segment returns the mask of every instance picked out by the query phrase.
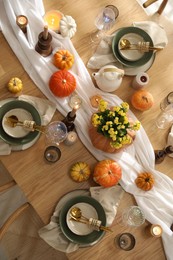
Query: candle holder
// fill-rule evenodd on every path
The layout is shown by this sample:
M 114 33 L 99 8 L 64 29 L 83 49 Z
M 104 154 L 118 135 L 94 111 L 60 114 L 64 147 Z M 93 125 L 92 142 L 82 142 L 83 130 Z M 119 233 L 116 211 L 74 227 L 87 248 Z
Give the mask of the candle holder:
M 35 49 L 38 53 L 44 57 L 45 57 L 49 56 L 52 52 L 52 45 L 51 47 L 52 38 L 51 34 L 48 31 L 48 26 L 44 26 L 44 31 L 39 34 L 38 39 L 38 43 L 36 45 Z
M 69 112 L 68 113 L 66 117 L 61 121 L 66 125 L 67 129 L 68 132 L 73 131 L 75 129 L 75 125 L 74 123 L 76 116 L 76 110 L 78 109 L 73 108 L 73 110 Z
M 60 21 L 63 16 L 63 15 L 60 11 L 56 10 L 51 10 L 49 11 L 45 14 L 43 19 L 50 29 L 58 33 L 60 32 Z
M 24 33 L 28 32 L 27 31 L 27 27 L 28 21 L 27 17 L 23 15 L 20 15 L 16 17 L 16 23 L 20 28 L 23 32 Z
M 145 230 L 147 235 L 149 235 L 155 237 L 161 237 L 163 230 L 162 232 L 162 227 L 159 225 L 153 224 L 149 224 L 146 228 Z

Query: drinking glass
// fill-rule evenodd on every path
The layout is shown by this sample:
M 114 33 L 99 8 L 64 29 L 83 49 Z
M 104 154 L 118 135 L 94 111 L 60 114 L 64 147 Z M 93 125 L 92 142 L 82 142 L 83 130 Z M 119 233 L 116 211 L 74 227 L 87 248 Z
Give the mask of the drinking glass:
M 165 129 L 170 127 L 171 125 L 172 123 L 173 125 L 173 104 L 168 104 L 170 105 L 167 105 L 165 109 L 161 111 L 159 115 L 156 118 L 156 122 L 155 120 L 156 126 L 160 129 Z
M 144 213 L 140 207 L 138 206 L 131 206 L 127 208 L 123 211 L 121 218 L 121 225 L 133 227 L 137 227 L 142 225 L 145 221 L 145 217 Z
M 136 241 L 134 236 L 130 233 L 122 233 L 116 236 L 114 241 L 117 246 L 121 249 L 126 250 L 124 251 L 129 251 L 133 249 L 135 245 Z
M 45 159 L 49 162 L 55 162 L 59 160 L 61 156 L 61 152 L 58 146 L 59 146 L 59 144 L 65 140 L 67 136 L 67 128 L 65 124 L 63 122 L 59 121 L 55 121 L 51 123 L 46 127 L 45 135 L 46 147 L 44 154 Z
M 97 29 L 97 31 L 92 34 L 91 35 L 91 42 L 97 44 L 103 37 L 104 36 L 106 31 L 110 30 L 115 23 L 116 19 L 117 18 L 119 13 L 117 8 L 116 8 L 116 6 L 114 10 L 110 7 L 104 7 L 96 17 L 95 20 L 95 25 Z M 118 11 L 116 13 L 115 10 L 116 10 Z

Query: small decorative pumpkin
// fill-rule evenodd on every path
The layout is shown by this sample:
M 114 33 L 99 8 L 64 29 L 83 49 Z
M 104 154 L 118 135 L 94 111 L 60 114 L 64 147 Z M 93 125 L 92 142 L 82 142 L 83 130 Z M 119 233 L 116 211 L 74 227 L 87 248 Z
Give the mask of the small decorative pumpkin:
M 54 64 L 57 68 L 62 69 L 67 69 L 67 70 L 71 68 L 74 63 L 74 56 L 67 50 L 58 50 L 54 55 Z
M 145 172 L 142 173 L 141 172 L 135 180 L 135 184 L 136 182 L 137 187 L 145 191 L 149 191 L 154 185 L 154 177 L 151 173 Z
M 76 88 L 76 80 L 74 76 L 69 72 L 66 70 L 60 70 L 56 72 L 52 74 L 52 75 L 49 82 L 49 87 L 52 92 L 55 96 L 62 97 L 66 97 L 70 95 Z
M 88 180 L 91 174 L 91 171 L 89 165 L 85 162 L 75 162 L 77 163 L 73 164 L 70 170 L 70 175 L 73 180 L 77 182 L 82 182 Z
M 122 171 L 120 165 L 115 161 L 110 159 L 106 159 L 97 163 L 94 169 L 93 178 L 95 182 L 104 187 L 110 187 L 115 185 L 118 183 L 122 176 Z
M 60 32 L 63 37 L 67 37 L 72 38 L 75 34 L 77 30 L 77 26 L 75 21 L 71 16 L 65 15 L 64 16 L 61 20 L 60 23 Z
M 23 84 L 21 80 L 22 79 L 16 78 L 18 77 L 14 77 L 12 78 L 11 78 L 7 85 L 8 90 L 13 93 L 15 94 L 19 92 L 23 89 Z
M 139 90 L 135 92 L 134 93 L 131 98 L 131 103 L 134 108 L 141 111 L 145 111 L 149 109 L 153 106 L 154 102 L 154 100 L 152 94 L 147 91 L 143 89 Z

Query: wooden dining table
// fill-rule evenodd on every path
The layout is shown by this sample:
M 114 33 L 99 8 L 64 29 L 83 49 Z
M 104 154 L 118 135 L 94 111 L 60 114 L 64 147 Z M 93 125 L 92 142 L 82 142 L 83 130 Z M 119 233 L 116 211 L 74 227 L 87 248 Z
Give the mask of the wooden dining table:
M 66 0 L 43 0 L 45 11 L 56 9 L 62 12 L 63 14 L 72 16 L 75 20 L 77 25 L 77 31 L 74 37 L 71 39 L 74 46 L 86 66 L 96 47 L 90 43 L 90 36 L 95 30 L 94 20 L 100 9 L 109 4 L 116 5 L 119 11 L 119 15 L 115 24 L 111 31 L 112 32 L 122 27 L 129 26 L 135 21 L 142 21 L 151 20 L 159 22 L 164 28 L 167 34 L 168 40 L 167 46 L 161 51 L 156 54 L 155 60 L 151 68 L 147 71 L 150 80 L 148 84 L 145 88 L 153 95 L 154 101 L 154 105 L 149 110 L 142 112 L 135 109 L 131 106 L 130 99 L 135 90 L 131 87 L 134 76 L 124 76 L 121 86 L 113 93 L 130 104 L 130 108 L 135 115 L 142 124 L 150 140 L 154 150 L 162 149 L 166 146 L 168 134 L 171 129 L 160 129 L 156 127 L 155 120 L 160 112 L 160 103 L 173 89 L 173 53 L 172 49 L 173 43 L 173 24 L 163 15 L 155 15 L 148 17 L 143 9 L 136 0 L 114 1 L 98 0 Z M 70 168 L 76 161 L 84 161 L 90 165 L 92 172 L 97 161 L 84 145 L 79 138 L 75 144 L 68 146 L 63 143 L 60 146 L 62 154 L 61 159 L 56 163 L 50 164 L 46 162 L 43 155 L 45 148 L 45 138 L 42 134 L 39 139 L 33 146 L 26 150 L 13 152 L 9 155 L 4 155 L 0 156 L 0 160 L 3 165 L 24 192 L 28 200 L 41 218 L 45 225 L 49 223 L 50 219 L 59 200 L 65 193 L 78 189 L 86 189 L 97 184 L 91 178 L 87 182 L 78 183 L 72 180 L 69 174 Z M 105 236 L 94 246 L 79 249 L 72 253 L 66 254 L 69 260 L 89 259 L 94 260 L 102 260 L 106 257 L 111 260 L 116 259 L 149 259 L 162 260 L 166 259 L 161 238 L 154 238 L 146 234 L 145 227 L 148 225 L 147 220 L 140 228 L 130 228 L 119 225 L 117 220 L 119 219 L 124 208 L 130 205 L 136 205 L 134 197 L 130 194 L 125 192 L 118 208 L 117 215 L 111 227 L 112 233 L 106 232 Z M 0 32 L 0 77 L 1 81 L 0 94 L 0 100 L 17 97 L 7 90 L 7 82 L 13 77 L 18 77 L 22 79 L 23 85 L 23 89 L 21 94 L 34 96 L 42 98 L 46 98 L 44 95 L 34 83 L 24 69 L 10 47 L 2 32 Z M 118 248 L 114 241 L 115 237 L 122 232 L 130 232 L 136 237 L 136 244 L 134 249 L 130 251 L 124 251 Z M 161 163 L 156 165 L 156 169 L 173 179 L 173 158 L 166 156 L 165 160 Z M 63 118 L 59 111 L 56 111 L 52 120 L 62 120 Z M 90 74 L 94 71 L 88 69 Z

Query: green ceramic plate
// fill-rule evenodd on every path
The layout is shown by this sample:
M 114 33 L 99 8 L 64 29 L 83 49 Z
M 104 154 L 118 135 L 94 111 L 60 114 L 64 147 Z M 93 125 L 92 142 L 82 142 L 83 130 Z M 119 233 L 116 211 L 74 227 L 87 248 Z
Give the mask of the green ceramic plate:
M 20 108 L 24 109 L 32 115 L 33 121 L 35 121 L 37 125 L 41 125 L 41 119 L 39 114 L 37 110 L 36 110 L 34 106 L 27 102 L 19 100 L 15 100 L 6 103 L 0 107 L 0 138 L 4 140 L 6 142 L 12 145 L 16 145 L 20 144 L 22 145 L 30 142 L 34 139 L 39 135 L 39 132 L 35 131 L 34 132 L 30 132 L 25 136 L 21 138 L 13 138 L 13 137 L 8 135 L 4 130 L 2 126 L 2 121 L 5 114 L 9 111 L 13 109 Z
M 139 28 L 135 27 L 126 27 L 119 29 L 115 34 L 115 35 L 112 41 L 112 47 L 113 53 L 117 60 L 122 64 L 128 67 L 136 67 L 141 66 L 145 64 L 151 59 L 153 55 L 153 51 L 145 52 L 143 56 L 140 59 L 132 61 L 131 60 L 127 60 L 123 58 L 119 51 L 119 40 L 125 35 L 129 33 L 137 34 L 138 35 L 142 37 L 145 42 L 150 42 L 150 46 L 153 46 L 153 42 L 150 36 L 143 30 Z
M 103 236 L 105 232 L 103 231 L 92 231 L 90 234 L 86 235 L 78 235 L 74 233 L 69 229 L 66 221 L 66 217 L 69 209 L 74 205 L 82 202 L 86 203 L 94 207 L 97 212 L 99 220 L 103 221 L 102 222 L 102 225 L 106 226 L 106 217 L 105 212 L 103 208 L 99 202 L 93 198 L 88 196 L 78 196 L 68 201 L 62 208 L 59 215 L 59 223 L 62 231 L 65 236 L 71 241 L 75 243 L 82 244 L 92 244 L 96 241 L 97 241 Z

